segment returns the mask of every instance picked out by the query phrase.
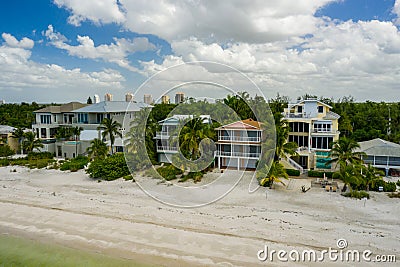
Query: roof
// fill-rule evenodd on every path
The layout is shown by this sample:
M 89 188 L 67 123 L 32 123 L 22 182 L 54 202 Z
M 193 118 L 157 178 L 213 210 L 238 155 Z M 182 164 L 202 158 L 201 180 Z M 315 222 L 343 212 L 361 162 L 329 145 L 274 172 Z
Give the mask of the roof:
M 302 100 L 294 104 L 290 104 L 288 105 L 292 107 L 304 104 L 306 102 L 317 102 L 317 103 L 327 107 L 331 109 L 333 108 L 329 105 L 325 103 L 315 99 L 305 99 L 307 100 Z
M 0 125 L 0 134 L 8 134 L 14 132 L 15 128 L 7 125 Z
M 257 121 L 252 120 L 254 119 L 247 119 L 245 120 L 239 121 L 224 125 L 216 129 L 248 129 L 259 130 L 260 128 L 260 123 Z
M 132 111 L 130 112 L 138 111 L 143 108 L 149 107 L 151 108 L 152 106 L 144 103 L 142 102 L 137 102 L 115 101 L 103 101 L 98 103 L 74 110 L 75 113 L 102 113 L 119 112 L 123 112 Z
M 365 153 L 368 155 L 383 156 L 387 156 L 400 157 L 400 144 L 398 144 L 378 138 L 369 141 L 359 142 L 360 148 L 356 151 Z
M 334 112 L 330 111 L 329 110 L 326 114 L 326 116 L 322 118 L 328 120 L 339 119 L 341 116 Z
M 191 119 L 195 116 L 193 115 L 174 115 L 172 116 L 167 118 L 158 122 L 158 123 L 167 124 L 177 124 L 181 121 L 188 119 Z M 211 118 L 210 115 L 200 115 L 199 117 L 203 119 L 203 123 L 209 123 L 211 122 Z
M 44 108 L 34 111 L 34 113 L 56 113 L 54 114 L 61 113 L 70 112 L 76 109 L 78 109 L 86 106 L 89 104 L 85 104 L 78 102 L 70 102 L 70 103 L 59 105 L 61 106 L 48 106 Z

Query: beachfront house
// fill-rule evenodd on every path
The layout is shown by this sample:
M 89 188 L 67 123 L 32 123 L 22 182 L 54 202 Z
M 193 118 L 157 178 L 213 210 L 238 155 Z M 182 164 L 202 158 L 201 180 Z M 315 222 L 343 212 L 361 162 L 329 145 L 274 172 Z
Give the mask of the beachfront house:
M 109 118 L 118 121 L 122 126 L 126 114 L 128 120 L 133 119 L 136 112 L 143 108 L 152 106 L 142 103 L 119 101 L 105 101 L 89 105 L 76 102 L 69 103 L 59 106 L 51 106 L 35 111 L 36 121 L 32 126 L 37 138 L 41 139 L 44 146 L 40 151 L 47 151 L 53 153 L 58 157 L 67 158 L 72 158 L 78 155 L 86 153 L 86 149 L 90 146 L 90 141 L 96 138 L 101 138 L 101 132 L 98 128 L 104 118 Z M 60 127 L 81 127 L 83 130 L 78 140 L 66 140 L 62 138 L 56 138 L 56 133 Z M 114 145 L 115 151 L 123 151 L 123 139 L 116 137 Z M 122 127 L 119 131 L 123 134 L 130 130 Z M 106 144 L 110 144 L 106 137 Z
M 367 141 L 359 142 L 360 147 L 355 151 L 360 152 L 364 152 L 367 156 L 363 156 L 364 164 L 370 164 L 374 167 L 381 169 L 385 171 L 386 176 L 400 176 L 400 145 L 395 143 L 380 139 L 381 138 L 377 138 L 372 140 Z
M 235 122 L 216 128 L 218 136 L 217 143 L 216 141 L 217 148 L 215 162 L 220 169 L 227 169 L 225 168 L 241 170 L 255 169 L 261 153 L 262 129 L 261 131 L 260 123 L 251 119 L 244 120 Z
M 284 165 L 301 170 L 305 169 L 326 170 L 331 170 L 334 166 L 325 164 L 330 160 L 329 155 L 333 142 L 339 139 L 338 121 L 341 116 L 331 111 L 332 107 L 322 102 L 315 99 L 306 99 L 290 105 L 284 110 L 283 117 L 289 124 L 290 130 L 288 142 L 296 142 L 298 145 L 297 156 L 290 158 L 282 159 Z
M 16 129 L 16 128 L 6 125 L 0 125 L 0 146 L 3 145 L 8 145 L 12 150 L 17 151 L 20 149 L 19 146 L 18 139 L 13 137 L 13 133 Z
M 156 146 L 157 158 L 159 162 L 168 163 L 172 162 L 172 156 L 178 152 L 178 144 L 172 144 L 171 140 L 177 137 L 178 133 L 177 132 L 179 125 L 185 121 L 195 117 L 192 115 L 174 115 L 158 122 L 161 127 L 161 131 L 157 132 L 154 138 L 156 141 Z M 202 115 L 198 117 L 203 118 L 203 123 L 211 124 L 212 123 L 211 119 L 209 115 Z

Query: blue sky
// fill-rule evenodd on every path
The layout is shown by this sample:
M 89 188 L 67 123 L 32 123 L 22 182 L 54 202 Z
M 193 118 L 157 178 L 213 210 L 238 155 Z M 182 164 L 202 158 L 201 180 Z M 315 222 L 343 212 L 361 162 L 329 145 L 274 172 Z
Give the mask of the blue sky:
M 134 92 L 139 85 L 156 72 L 172 65 L 195 60 L 206 60 L 230 65 L 244 72 L 259 85 L 267 97 L 273 97 L 277 92 L 288 95 L 294 99 L 299 95 L 309 93 L 337 98 L 351 94 L 359 100 L 390 101 L 399 101 L 398 93 L 400 44 L 399 24 L 400 4 L 392 0 L 332 0 L 302 1 L 255 1 L 250 5 L 248 1 L 226 2 L 202 1 L 198 3 L 182 1 L 118 1 L 114 0 L 84 1 L 71 0 L 37 1 L 20 0 L 16 1 L 2 1 L 0 12 L 0 69 L 0 98 L 10 102 L 30 101 L 49 102 L 85 101 L 88 96 L 111 92 L 115 99 L 122 99 L 125 92 Z M 205 70 L 205 77 L 216 75 L 212 70 Z M 227 81 L 225 73 L 220 75 L 221 81 Z

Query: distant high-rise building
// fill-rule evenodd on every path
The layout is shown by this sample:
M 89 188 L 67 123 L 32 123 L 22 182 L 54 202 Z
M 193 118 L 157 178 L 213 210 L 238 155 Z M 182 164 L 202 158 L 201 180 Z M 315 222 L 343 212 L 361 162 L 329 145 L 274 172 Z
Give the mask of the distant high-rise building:
M 152 95 L 148 94 L 144 94 L 144 103 L 149 104 L 151 104 L 153 102 L 152 97 Z
M 170 104 L 170 97 L 167 95 L 163 95 L 161 99 L 161 102 L 164 104 Z
M 184 93 L 180 92 L 178 92 L 177 94 L 176 92 L 175 99 L 175 104 L 183 103 L 184 99 Z
M 113 95 L 109 93 L 106 93 L 104 97 L 104 100 L 107 101 L 112 101 L 113 99 Z
M 132 102 L 134 99 L 134 95 L 131 93 L 126 93 L 125 96 L 125 101 L 128 102 Z
M 93 103 L 96 104 L 96 103 L 100 103 L 100 99 L 99 95 L 95 94 L 94 96 Z
M 5 100 L 0 100 L 0 105 L 2 105 L 6 103 Z

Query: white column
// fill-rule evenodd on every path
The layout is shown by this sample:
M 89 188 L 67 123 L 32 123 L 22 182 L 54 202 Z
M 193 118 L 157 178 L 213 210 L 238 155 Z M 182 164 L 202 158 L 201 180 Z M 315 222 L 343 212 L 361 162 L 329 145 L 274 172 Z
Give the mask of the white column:
M 237 170 L 240 170 L 240 159 L 238 156 L 237 160 L 238 158 Z

